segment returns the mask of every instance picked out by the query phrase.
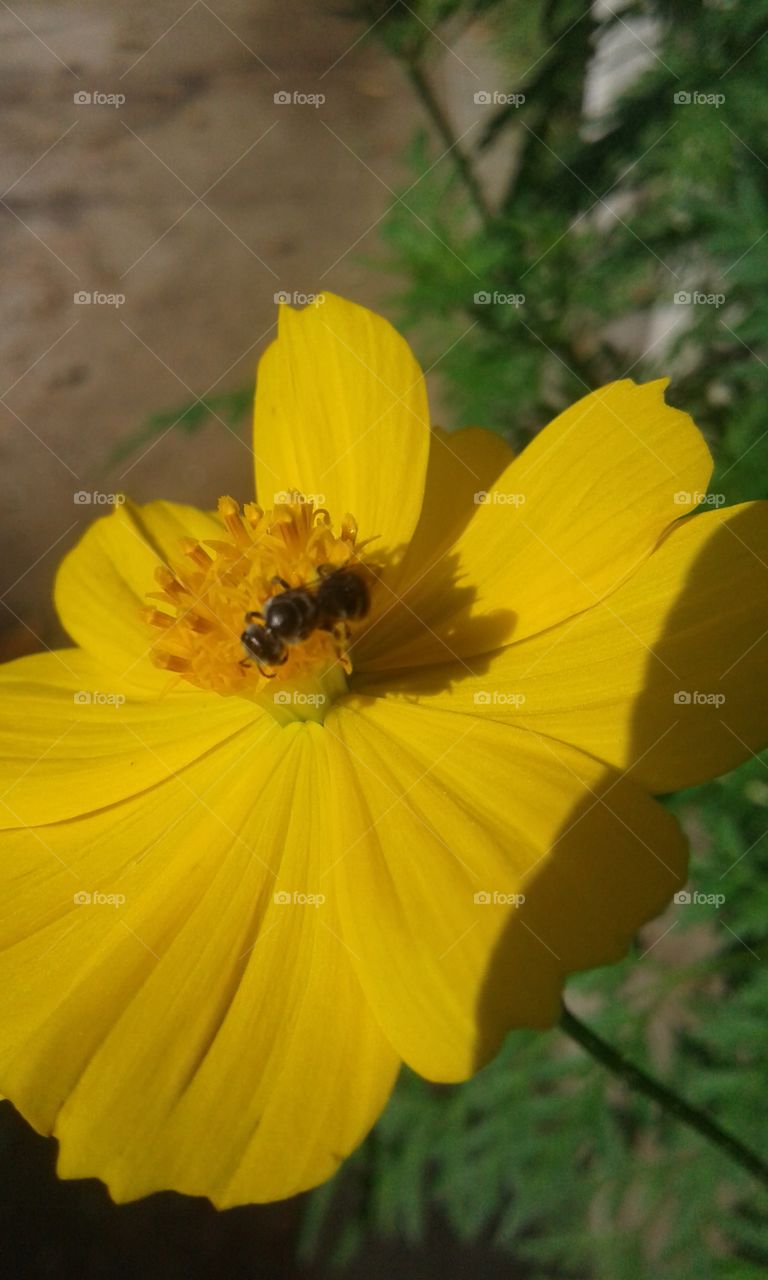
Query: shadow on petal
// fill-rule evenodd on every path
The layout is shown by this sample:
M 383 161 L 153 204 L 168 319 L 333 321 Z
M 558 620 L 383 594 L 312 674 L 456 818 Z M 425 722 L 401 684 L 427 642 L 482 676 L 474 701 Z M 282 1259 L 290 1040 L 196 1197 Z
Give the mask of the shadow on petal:
M 681 583 L 648 648 L 642 689 L 634 702 L 624 773 L 605 764 L 561 825 L 558 835 L 519 887 L 525 901 L 516 906 L 492 901 L 494 886 L 484 886 L 491 900 L 477 904 L 477 911 L 504 910 L 508 918 L 496 945 L 477 1003 L 476 1066 L 487 1063 L 510 1027 L 548 1027 L 558 1019 L 562 984 L 569 973 L 618 961 L 629 951 L 638 928 L 664 910 L 687 877 L 687 852 L 684 838 L 670 815 L 651 797 L 728 771 L 768 743 L 768 504 L 758 503 L 724 512 L 695 515 L 673 527 L 659 545 L 665 548 L 700 521 L 718 522 L 681 574 Z M 595 758 L 542 735 L 537 736 L 571 773 L 577 758 L 595 765 Z

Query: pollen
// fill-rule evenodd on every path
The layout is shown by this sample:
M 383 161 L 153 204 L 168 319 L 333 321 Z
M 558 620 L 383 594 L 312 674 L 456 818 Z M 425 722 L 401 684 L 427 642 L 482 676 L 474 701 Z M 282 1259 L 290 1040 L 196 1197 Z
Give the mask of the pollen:
M 188 537 L 180 541 L 178 555 L 155 571 L 156 590 L 148 593 L 149 605 L 143 614 L 153 634 L 151 654 L 154 664 L 200 688 L 220 694 L 256 698 L 286 684 L 301 686 L 323 680 L 331 671 L 334 684 L 352 671 L 348 628 L 314 629 L 303 641 L 286 645 L 280 664 L 259 663 L 248 654 L 241 640 L 248 616 L 259 615 L 267 601 L 288 587 L 314 590 L 321 572 L 346 568 L 365 573 L 355 518 L 345 513 L 336 532 L 329 512 L 309 501 L 286 503 L 265 511 L 252 502 L 242 508 L 231 497 L 222 497 L 217 505 L 222 538 L 200 542 Z

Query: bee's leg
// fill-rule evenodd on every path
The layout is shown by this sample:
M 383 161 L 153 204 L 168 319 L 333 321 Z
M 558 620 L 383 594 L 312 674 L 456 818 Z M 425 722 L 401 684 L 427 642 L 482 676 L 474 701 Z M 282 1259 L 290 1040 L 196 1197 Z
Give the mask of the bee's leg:
M 336 648 L 337 659 L 345 674 L 349 676 L 352 672 L 352 662 L 346 649 L 339 647 Z
M 249 622 L 253 619 L 258 619 L 264 622 L 264 615 L 259 611 L 250 611 L 245 614 L 245 621 Z
M 257 666 L 260 673 L 266 678 L 275 678 L 276 674 L 274 670 L 266 670 L 262 664 L 257 661 Z M 278 660 L 270 664 L 271 667 L 283 665 L 287 662 L 289 655 L 286 650 Z
M 344 621 L 338 621 L 331 629 L 334 644 L 339 662 L 347 675 L 351 674 L 352 670 L 352 664 L 348 654 L 347 648 L 350 638 L 350 632 L 348 627 Z
M 271 584 L 278 584 L 286 590 L 290 590 L 291 588 L 289 583 L 284 579 L 278 576 L 274 576 L 271 580 Z
M 242 667 L 251 667 L 251 660 L 248 658 L 244 658 L 239 661 L 239 665 Z

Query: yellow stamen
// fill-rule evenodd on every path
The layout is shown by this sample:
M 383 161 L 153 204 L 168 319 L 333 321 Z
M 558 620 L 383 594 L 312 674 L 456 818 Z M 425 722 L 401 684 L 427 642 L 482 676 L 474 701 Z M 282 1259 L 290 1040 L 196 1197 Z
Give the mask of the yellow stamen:
M 193 539 L 185 538 L 181 540 L 181 548 L 184 554 L 200 567 L 206 569 L 209 567 L 211 560 L 210 556 L 203 546 L 198 542 Z
M 185 659 L 174 655 L 161 653 L 156 651 L 153 655 L 153 660 L 158 667 L 182 674 L 186 674 L 188 670 L 188 664 Z
M 274 580 L 280 578 L 294 587 L 316 592 L 322 566 L 354 567 L 370 582 L 357 548 L 357 521 L 345 514 L 339 533 L 335 532 L 330 512 L 305 501 L 282 504 L 268 511 L 251 502 L 242 510 L 231 497 L 222 497 L 218 504 L 223 536 L 202 543 L 189 537 L 180 540 L 180 560 L 156 569 L 155 578 L 160 590 L 148 594 L 160 604 L 143 612 L 147 622 L 158 634 L 152 657 L 156 665 L 179 674 L 201 689 L 273 702 L 276 689 L 331 689 L 336 697 L 352 667 L 348 652 L 350 629 L 342 624 L 331 631 L 315 628 L 305 640 L 284 646 L 285 663 L 272 665 L 247 656 L 241 640 L 248 613 L 261 613 L 267 601 L 283 589 Z M 314 706 L 323 702 L 315 694 L 302 700 Z M 284 695 L 278 705 L 286 707 Z M 303 705 L 300 693 L 296 703 Z
M 232 538 L 242 546 L 248 543 L 248 533 L 243 523 L 238 504 L 231 498 L 226 496 L 219 499 L 218 507 L 219 513 L 222 517 L 226 528 Z

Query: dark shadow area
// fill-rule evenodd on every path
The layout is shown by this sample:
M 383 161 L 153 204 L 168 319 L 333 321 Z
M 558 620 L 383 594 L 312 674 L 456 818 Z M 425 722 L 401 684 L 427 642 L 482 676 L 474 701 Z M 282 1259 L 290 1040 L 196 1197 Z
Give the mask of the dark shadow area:
M 339 1269 L 326 1260 L 333 1252 L 333 1241 L 350 1208 L 341 1194 L 326 1224 L 327 1248 L 321 1248 L 316 1264 L 303 1266 L 293 1261 L 304 1197 L 271 1205 L 242 1207 L 219 1212 L 206 1200 L 164 1192 L 128 1205 L 115 1205 L 98 1180 L 62 1181 L 55 1176 L 56 1141 L 36 1135 L 8 1103 L 0 1104 L 0 1181 L 4 1189 L 0 1204 L 4 1273 L 22 1280 L 144 1280 L 212 1280 L 320 1280 L 328 1275 L 343 1280 L 419 1280 L 426 1278 L 524 1280 L 526 1271 L 511 1268 L 510 1259 L 489 1245 L 472 1247 L 457 1241 L 434 1215 L 420 1247 L 384 1242 L 369 1243 L 354 1261 Z
M 755 689 L 764 689 L 768 670 L 768 575 L 758 531 L 766 528 L 764 505 L 743 511 L 719 528 L 693 560 L 684 587 L 666 614 L 660 637 L 646 657 L 644 687 L 632 710 L 628 757 L 637 764 L 635 779 L 626 780 L 608 765 L 562 824 L 552 852 L 524 886 L 525 903 L 513 911 L 499 943 L 478 1004 L 478 1045 L 486 1048 L 503 1018 L 534 1028 L 557 1019 L 557 985 L 562 974 L 616 961 L 629 950 L 636 927 L 660 913 L 686 881 L 687 857 L 683 848 L 676 854 L 654 840 L 651 826 L 629 819 L 630 788 L 658 795 L 722 774 L 767 744 L 768 728 L 756 704 Z M 645 901 L 644 919 L 632 919 L 634 901 Z M 673 528 L 659 545 L 678 535 Z M 674 753 L 674 768 L 662 762 Z
M 7 1102 L 0 1106 L 0 1229 L 4 1242 L 4 1269 L 6 1274 L 32 1280 L 76 1276 L 89 1280 L 129 1280 L 142 1276 L 180 1280 L 217 1275 L 252 1280 L 302 1276 L 293 1266 L 294 1239 L 301 1209 L 298 1200 L 267 1206 L 253 1206 L 220 1213 L 207 1201 L 165 1192 L 128 1205 L 116 1206 L 98 1180 L 62 1181 L 55 1176 L 56 1141 L 36 1135 Z
M 501 438 L 488 431 L 474 428 L 452 434 L 433 428 L 421 516 L 410 542 L 390 556 L 397 567 L 392 573 L 384 563 L 380 584 L 373 590 L 370 622 L 354 639 L 350 651 L 358 673 L 351 682 L 352 690 L 364 692 L 370 676 L 392 676 L 392 687 L 396 689 L 398 660 L 391 662 L 384 655 L 424 643 L 430 655 L 428 661 L 422 657 L 418 663 L 430 690 L 451 687 L 439 664 L 454 662 L 459 639 L 462 653 L 486 654 L 508 641 L 514 633 L 516 614 L 510 609 L 501 609 L 479 616 L 471 616 L 478 594 L 453 548 L 478 509 L 479 495 L 487 496 L 509 462 L 511 453 Z M 423 605 L 410 599 L 414 590 L 425 577 L 431 578 L 431 598 L 440 602 L 440 620 L 423 616 Z M 482 672 L 482 658 L 472 659 L 472 667 Z M 376 559 L 375 543 L 370 556 Z
M 478 596 L 476 587 L 470 583 L 462 586 L 462 575 L 467 575 L 455 553 L 443 555 L 440 561 L 440 598 L 450 622 L 437 630 L 432 628 L 409 606 L 407 585 L 401 597 L 394 595 L 384 571 L 371 591 L 371 621 L 359 640 L 354 636 L 349 650 L 353 663 L 350 691 L 366 693 L 369 685 L 380 681 L 393 691 L 398 689 L 398 671 L 382 666 L 370 670 L 366 664 L 367 655 L 386 653 L 386 642 L 376 643 L 376 630 L 386 628 L 386 635 L 397 632 L 398 644 L 426 642 L 434 656 L 433 662 L 410 668 L 405 664 L 399 670 L 412 680 L 414 669 L 419 672 L 419 687 L 431 692 L 449 690 L 457 674 L 452 664 L 460 659 L 454 645 L 460 643 L 461 652 L 471 651 L 474 657 L 460 660 L 459 675 L 466 673 L 468 667 L 479 674 L 485 670 L 490 656 L 513 635 L 517 616 L 512 610 L 500 609 L 481 615 L 472 615 Z

